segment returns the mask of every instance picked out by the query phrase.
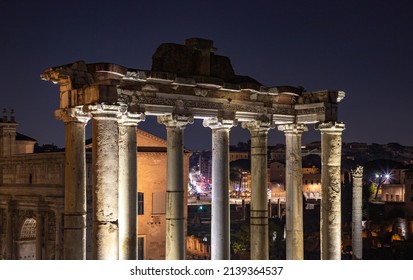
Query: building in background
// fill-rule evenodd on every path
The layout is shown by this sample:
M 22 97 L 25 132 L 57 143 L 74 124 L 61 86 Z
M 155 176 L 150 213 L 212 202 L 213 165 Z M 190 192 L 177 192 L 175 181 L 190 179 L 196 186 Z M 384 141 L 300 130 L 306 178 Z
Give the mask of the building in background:
M 63 259 L 63 229 L 65 152 L 54 148 L 52 152 L 34 152 L 40 150 L 51 150 L 49 149 L 35 149 L 36 140 L 16 132 L 17 124 L 14 119 L 13 113 L 8 119 L 5 112 L 0 122 L 0 259 Z M 138 153 L 138 208 L 138 258 L 156 260 L 165 258 L 165 205 L 166 183 L 166 141 L 148 133 L 138 129 L 137 133 Z M 86 146 L 87 191 L 88 214 L 87 221 L 87 258 L 91 259 L 92 203 L 92 174 L 91 143 Z M 190 152 L 185 151 L 185 177 L 188 178 Z

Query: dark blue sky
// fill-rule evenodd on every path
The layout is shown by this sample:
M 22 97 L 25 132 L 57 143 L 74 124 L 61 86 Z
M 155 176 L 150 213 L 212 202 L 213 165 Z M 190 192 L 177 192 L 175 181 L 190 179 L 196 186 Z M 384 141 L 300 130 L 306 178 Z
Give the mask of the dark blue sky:
M 76 0 L 70 1 L 28 0 L 12 1 L 0 0 L 0 78 L 1 108 L 14 108 L 19 125 L 18 131 L 38 140 L 40 144 L 51 143 L 64 146 L 64 124 L 54 119 L 53 111 L 59 107 L 59 86 L 41 80 L 39 76 L 46 68 L 82 60 L 88 63 L 99 62 L 111 62 L 133 68 L 150 69 L 152 55 L 160 43 L 169 42 L 183 44 L 186 38 L 202 37 L 214 40 L 217 54 L 229 56 L 237 74 L 250 76 L 267 86 L 287 84 L 304 87 L 308 90 L 337 89 L 345 91 L 346 95 L 339 108 L 340 119 L 345 122 L 344 141 L 373 142 L 377 143 L 398 142 L 405 145 L 413 145 L 413 69 L 413 1 L 276 1 L 214 1 L 93 1 Z M 185 144 L 189 149 L 210 147 L 210 130 L 201 126 L 199 121 L 185 130 Z M 159 136 L 165 136 L 165 130 L 151 118 L 140 127 Z M 231 143 L 249 140 L 249 133 L 239 127 L 231 131 Z M 270 144 L 284 143 L 282 133 L 272 129 L 269 140 Z M 311 128 L 303 137 L 304 142 L 319 140 L 319 134 Z

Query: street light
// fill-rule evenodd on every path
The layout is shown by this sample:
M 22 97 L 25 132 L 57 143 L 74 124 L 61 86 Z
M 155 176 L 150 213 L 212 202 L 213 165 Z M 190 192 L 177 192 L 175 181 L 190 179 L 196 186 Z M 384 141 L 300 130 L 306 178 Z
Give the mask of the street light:
M 373 199 L 377 200 L 378 193 L 380 188 L 381 188 L 383 184 L 389 181 L 391 176 L 390 175 L 389 173 L 381 174 L 376 173 L 375 175 L 376 181 L 376 191 L 375 198 Z

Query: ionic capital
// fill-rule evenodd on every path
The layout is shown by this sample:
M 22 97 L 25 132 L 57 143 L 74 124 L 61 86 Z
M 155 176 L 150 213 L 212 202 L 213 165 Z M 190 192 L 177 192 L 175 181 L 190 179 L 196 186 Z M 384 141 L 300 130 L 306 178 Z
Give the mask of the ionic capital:
M 238 122 L 236 119 L 226 119 L 219 117 L 215 117 L 211 118 L 208 118 L 203 120 L 203 125 L 204 127 L 208 127 L 212 129 L 229 129 L 234 126 L 237 126 Z
M 146 117 L 144 113 L 140 113 L 124 112 L 126 113 L 122 114 L 118 120 L 118 124 L 124 126 L 137 126 L 139 122 L 145 121 L 145 117 Z
M 167 127 L 173 127 L 184 128 L 188 123 L 191 124 L 193 123 L 193 116 L 191 115 L 170 114 L 167 114 L 159 116 L 158 117 L 157 119 L 158 123 L 163 124 Z
M 351 173 L 354 178 L 362 178 L 363 176 L 363 168 L 364 170 L 363 166 L 357 165 L 356 168 L 351 170 Z
M 243 122 L 242 124 L 242 128 L 247 129 L 249 130 L 251 134 L 266 135 L 269 129 L 271 129 L 275 127 L 275 126 L 270 120 L 266 121 L 260 120 L 254 120 L 252 121 Z
M 336 134 L 340 134 L 340 136 L 342 132 L 345 128 L 345 127 L 344 123 L 340 122 L 336 122 L 332 121 L 333 122 L 329 122 L 319 123 L 315 125 L 315 129 L 319 130 L 323 133 Z
M 282 125 L 278 125 L 278 130 L 283 132 L 287 135 L 289 134 L 300 135 L 304 132 L 309 130 L 308 129 L 307 126 L 303 124 L 286 124 Z
M 94 119 L 104 120 L 105 119 L 119 119 L 123 114 L 127 112 L 127 108 L 124 107 L 126 106 L 118 105 L 111 105 L 105 104 L 101 103 L 103 104 L 99 104 L 84 106 L 84 110 L 90 113 Z
M 55 117 L 56 119 L 61 120 L 65 123 L 72 122 L 80 122 L 86 124 L 88 124 L 87 123 L 91 117 L 90 113 L 83 110 L 82 107 L 76 107 L 74 108 L 65 108 L 59 109 L 54 111 Z

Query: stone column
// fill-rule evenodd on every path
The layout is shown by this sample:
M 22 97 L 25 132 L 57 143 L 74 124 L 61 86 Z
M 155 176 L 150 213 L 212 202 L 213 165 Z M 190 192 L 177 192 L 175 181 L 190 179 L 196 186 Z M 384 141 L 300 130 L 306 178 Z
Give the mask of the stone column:
M 355 170 L 351 170 L 353 183 L 353 187 L 352 210 L 352 251 L 353 253 L 352 258 L 355 260 L 362 260 L 362 247 L 363 249 L 362 242 L 362 188 L 363 166 L 357 166 Z
M 251 258 L 253 260 L 268 260 L 269 256 L 269 243 L 268 220 L 268 209 L 267 190 L 268 186 L 267 177 L 267 134 L 269 129 L 272 128 L 271 122 L 255 121 L 251 121 L 242 123 L 242 128 L 248 128 L 251 135 L 251 193 L 250 216 L 250 236 Z
M 322 159 L 321 182 L 322 190 L 320 231 L 321 255 L 321 259 L 326 260 L 341 260 L 341 158 L 342 132 L 345 128 L 344 124 L 335 122 L 318 123 L 317 128 L 321 133 L 321 145 Z
M 43 258 L 43 250 L 44 240 L 43 227 L 44 227 L 42 211 L 41 213 L 40 210 L 36 213 L 36 260 L 42 260 Z
M 119 121 L 119 207 L 118 211 L 119 219 L 119 260 L 136 260 L 137 223 L 136 199 L 137 187 L 137 147 L 136 128 L 138 123 L 144 120 L 144 115 L 126 112 Z
M 211 222 L 211 260 L 226 260 L 230 259 L 230 229 L 229 194 L 229 132 L 231 127 L 237 125 L 237 120 L 218 118 L 204 119 L 203 126 L 212 128 L 212 198 L 211 205 L 212 209 Z
M 158 116 L 158 122 L 165 125 L 167 130 L 167 173 L 166 208 L 166 260 L 184 260 L 186 251 L 185 234 L 185 199 L 187 199 L 185 196 L 184 175 L 184 167 L 183 131 L 186 124 L 194 122 L 192 116 L 184 116 L 167 114 L 163 116 Z
M 55 118 L 63 121 L 65 125 L 66 142 L 65 159 L 65 180 L 64 215 L 64 259 L 69 260 L 82 260 L 86 259 L 86 169 L 85 146 L 85 127 L 90 117 L 79 108 L 69 108 L 55 111 Z
M 302 167 L 301 144 L 301 137 L 303 132 L 308 130 L 304 124 L 287 124 L 278 126 L 279 130 L 284 132 L 286 139 L 286 172 L 285 174 L 286 200 L 286 256 L 287 260 L 304 260 L 303 219 Z
M 119 106 L 99 104 L 88 106 L 92 116 L 92 129 L 93 145 L 92 149 L 93 173 L 93 186 L 92 190 L 93 196 L 93 259 L 104 260 L 119 258 L 118 204 L 119 161 L 118 130 L 118 118 L 120 117 Z

